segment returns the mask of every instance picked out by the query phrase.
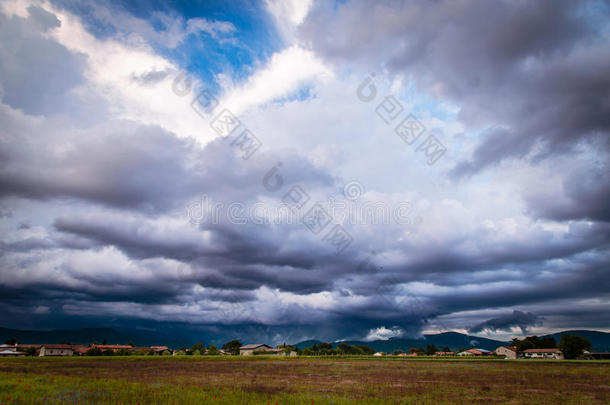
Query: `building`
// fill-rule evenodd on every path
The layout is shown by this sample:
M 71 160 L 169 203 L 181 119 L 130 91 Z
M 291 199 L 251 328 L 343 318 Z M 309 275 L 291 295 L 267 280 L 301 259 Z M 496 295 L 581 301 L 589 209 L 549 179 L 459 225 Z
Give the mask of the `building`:
M 523 351 L 521 355 L 525 358 L 544 359 L 552 359 L 563 360 L 564 356 L 560 349 L 554 348 L 550 348 L 548 349 L 528 349 Z
M 590 352 L 586 354 L 586 357 L 598 360 L 609 360 L 610 358 L 610 352 Z
M 270 352 L 274 349 L 270 346 L 265 344 L 246 344 L 248 345 L 241 346 L 240 349 L 240 355 L 244 356 L 251 355 L 252 355 L 260 353 L 267 353 L 271 354 Z
M 171 352 L 167 346 L 151 346 L 150 349 L 151 351 L 155 352 L 155 354 L 161 355 L 165 352 Z
M 44 344 L 40 349 L 39 356 L 71 356 L 74 354 L 73 349 L 71 345 L 61 344 Z
M 240 347 L 240 355 L 244 356 L 262 354 L 268 355 L 289 356 L 296 356 L 298 352 L 294 351 L 290 351 L 289 353 L 286 353 L 286 349 L 283 347 L 274 348 L 268 345 L 264 344 L 249 344 Z
M 0 357 L 15 357 L 26 356 L 26 353 L 14 350 L 15 349 L 2 349 L 0 352 Z
M 517 350 L 516 346 L 500 346 L 494 352 L 496 355 L 504 357 L 506 359 L 516 359 L 517 357 Z
M 80 345 L 72 345 L 73 353 L 74 355 L 78 355 L 80 356 L 85 355 L 90 348 L 86 346 Z
M 458 356 L 481 356 L 490 355 L 493 353 L 489 351 L 488 350 L 479 348 L 472 348 L 458 353 Z
M 121 349 L 132 350 L 135 348 L 129 345 L 103 345 L 93 344 L 92 343 L 91 348 L 97 348 L 103 351 L 109 350 L 116 351 Z
M 451 351 L 447 352 L 438 351 L 434 353 L 434 356 L 453 356 L 457 353 Z

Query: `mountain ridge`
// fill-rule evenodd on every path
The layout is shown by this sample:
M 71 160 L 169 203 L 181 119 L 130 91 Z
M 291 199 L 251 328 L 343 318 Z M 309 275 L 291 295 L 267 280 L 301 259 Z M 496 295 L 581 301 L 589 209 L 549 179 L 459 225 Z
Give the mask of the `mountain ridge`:
M 0 344 L 9 339 L 14 338 L 23 343 L 31 343 L 35 344 L 68 342 L 78 344 L 101 343 L 105 341 L 109 344 L 125 344 L 132 341 L 138 346 L 161 345 L 177 348 L 184 346 L 188 347 L 200 340 L 192 336 L 174 336 L 170 334 L 149 331 L 131 330 L 118 330 L 106 327 L 94 328 L 66 329 L 40 330 L 21 330 L 0 327 Z M 366 345 L 376 350 L 390 353 L 396 350 L 408 351 L 412 347 L 424 347 L 428 344 L 434 344 L 440 349 L 447 346 L 453 350 L 474 346 L 489 350 L 493 350 L 502 345 L 507 345 L 511 342 L 491 339 L 452 331 L 435 334 L 426 334 L 419 338 L 392 338 L 385 340 L 363 341 L 359 340 L 339 341 L 330 343 L 335 347 L 341 343 L 353 345 Z M 553 337 L 558 344 L 562 334 L 575 334 L 582 335 L 590 341 L 595 351 L 610 351 L 610 333 L 591 330 L 566 330 L 541 336 L 542 337 Z M 323 341 L 316 339 L 310 339 L 292 345 L 301 349 L 312 346 Z M 241 343 L 261 343 L 244 341 Z

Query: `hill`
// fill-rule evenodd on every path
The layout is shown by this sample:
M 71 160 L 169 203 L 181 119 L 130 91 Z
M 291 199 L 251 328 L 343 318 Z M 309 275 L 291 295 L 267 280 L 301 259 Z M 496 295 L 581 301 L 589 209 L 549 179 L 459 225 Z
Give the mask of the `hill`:
M 584 337 L 592 343 L 593 349 L 595 351 L 610 351 L 610 333 L 602 332 L 598 331 L 584 330 L 568 330 L 549 335 L 545 335 L 544 337 L 549 336 L 554 338 L 558 344 L 563 334 L 569 334 L 580 335 Z
M 460 348 L 477 347 L 489 350 L 495 350 L 498 346 L 510 344 L 510 342 L 502 341 L 476 336 L 468 335 L 456 332 L 443 332 L 445 333 L 423 335 L 421 338 L 415 339 L 391 338 L 387 340 L 363 341 L 354 341 L 336 342 L 332 343 L 335 347 L 340 343 L 344 343 L 352 345 L 365 345 L 370 347 L 379 352 L 391 353 L 396 350 L 408 351 L 410 347 L 418 347 L 425 348 L 427 344 L 433 344 L 441 349 L 446 346 L 450 348 L 454 351 Z M 597 331 L 581 330 L 569 330 L 547 335 L 553 337 L 558 344 L 562 334 L 575 334 L 583 336 L 591 342 L 595 351 L 610 351 L 610 333 Z M 317 340 L 308 340 L 292 345 L 301 349 L 312 346 L 321 341 Z

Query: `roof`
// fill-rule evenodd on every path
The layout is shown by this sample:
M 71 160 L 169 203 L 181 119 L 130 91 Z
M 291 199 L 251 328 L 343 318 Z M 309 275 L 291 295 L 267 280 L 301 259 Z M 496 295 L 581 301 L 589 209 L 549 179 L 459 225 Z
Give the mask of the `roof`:
M 0 355 L 26 355 L 26 353 L 16 351 L 12 350 L 5 350 L 0 352 Z
M 526 353 L 550 353 L 561 352 L 561 350 L 557 348 L 547 348 L 543 349 L 527 349 L 522 352 Z
M 95 344 L 91 346 L 96 348 L 103 349 L 108 349 L 112 350 L 121 349 L 133 349 L 133 347 L 128 345 L 97 345 Z
M 72 347 L 71 345 L 63 344 L 45 344 L 42 346 L 46 349 L 71 349 L 72 351 Z
M 263 346 L 269 348 L 271 348 L 271 346 L 264 344 L 249 344 L 240 347 L 240 350 L 246 350 L 255 349 Z
M 514 352 L 517 352 L 517 350 L 516 346 L 501 346 L 496 349 L 497 350 L 501 348 L 504 348 L 510 350 Z
M 151 346 L 150 349 L 155 350 L 168 350 L 168 347 L 166 346 Z

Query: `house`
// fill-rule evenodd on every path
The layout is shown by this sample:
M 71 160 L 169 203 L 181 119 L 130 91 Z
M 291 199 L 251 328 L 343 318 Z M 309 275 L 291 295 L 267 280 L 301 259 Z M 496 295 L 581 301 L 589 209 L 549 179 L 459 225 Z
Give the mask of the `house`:
M 485 349 L 477 348 L 472 348 L 458 353 L 458 356 L 479 356 L 490 355 L 493 353 Z
M 522 356 L 525 358 L 533 358 L 548 359 L 552 359 L 563 360 L 564 358 L 563 354 L 560 349 L 554 348 L 548 349 L 527 349 L 522 352 Z
M 92 343 L 91 348 L 97 348 L 103 351 L 109 350 L 116 351 L 123 349 L 130 350 L 130 351 L 134 349 L 135 348 L 129 345 L 103 345 L 93 344 Z
M 272 352 L 273 350 L 274 349 L 270 346 L 265 344 L 246 344 L 248 345 L 241 346 L 240 349 L 240 355 L 244 356 L 251 355 L 257 354 L 259 353 L 263 353 Z
M 291 351 L 287 354 L 285 347 L 280 347 L 274 348 L 268 345 L 264 344 L 248 344 L 240 347 L 240 355 L 244 356 L 251 355 L 264 354 L 268 355 L 289 356 L 297 356 L 297 351 Z
M 15 349 L 2 349 L 0 352 L 0 357 L 15 357 L 24 356 L 27 354 L 26 353 L 14 350 Z
M 86 346 L 80 345 L 72 345 L 73 353 L 75 355 L 85 355 L 90 348 Z
M 494 352 L 497 356 L 502 356 L 506 359 L 516 359 L 517 357 L 517 350 L 516 346 L 499 346 Z
M 590 352 L 589 354 L 588 352 L 586 357 L 587 357 L 599 360 L 606 359 L 606 360 L 610 359 L 610 352 Z
M 151 350 L 155 352 L 155 354 L 161 355 L 165 352 L 171 352 L 167 346 L 151 346 L 150 349 Z
M 435 356 L 450 356 L 455 355 L 455 353 L 450 351 L 448 352 L 440 351 L 438 351 L 433 354 Z
M 72 356 L 74 352 L 71 345 L 61 344 L 46 344 L 41 347 L 40 351 L 39 356 Z

